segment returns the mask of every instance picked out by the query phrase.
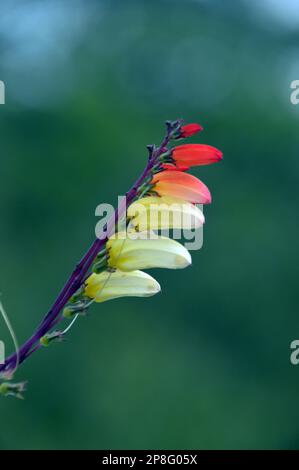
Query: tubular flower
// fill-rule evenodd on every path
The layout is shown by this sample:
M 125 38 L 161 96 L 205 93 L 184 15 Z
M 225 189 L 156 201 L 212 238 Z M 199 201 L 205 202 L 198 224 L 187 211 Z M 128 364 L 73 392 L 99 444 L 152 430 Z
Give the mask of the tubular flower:
M 208 145 L 202 144 L 188 144 L 175 147 L 172 152 L 172 157 L 176 166 L 185 166 L 189 167 L 194 166 L 205 165 L 215 163 L 222 160 L 223 156 L 222 152 L 216 148 Z
M 204 222 L 204 216 L 201 210 L 194 205 L 180 199 L 169 197 L 158 197 L 150 196 L 138 200 L 129 206 L 127 213 L 135 230 L 140 231 L 166 229 L 193 229 L 201 227 Z
M 103 302 L 117 298 L 122 297 L 134 296 L 135 297 L 147 297 L 152 296 L 161 291 L 161 288 L 158 282 L 148 274 L 138 270 L 129 272 L 124 272 L 117 270 L 114 272 L 105 271 L 99 274 L 93 273 L 86 281 L 85 293 L 89 298 L 93 299 L 98 303 Z
M 196 123 L 192 123 L 185 125 L 181 126 L 180 131 L 180 137 L 185 138 L 189 137 L 203 130 L 203 127 L 200 125 Z
M 191 264 L 191 257 L 188 251 L 179 243 L 169 238 L 156 235 L 152 232 L 140 232 L 133 235 L 128 233 L 122 232 L 110 238 L 106 245 L 109 255 L 108 264 L 110 267 L 119 269 L 123 271 L 132 271 L 137 269 L 160 268 L 179 269 L 187 267 Z
M 178 171 L 166 171 L 155 174 L 151 182 L 154 185 L 153 190 L 161 196 L 169 196 L 182 199 L 194 203 L 199 203 L 206 204 L 211 203 L 211 195 L 209 189 L 197 178 L 192 175 Z

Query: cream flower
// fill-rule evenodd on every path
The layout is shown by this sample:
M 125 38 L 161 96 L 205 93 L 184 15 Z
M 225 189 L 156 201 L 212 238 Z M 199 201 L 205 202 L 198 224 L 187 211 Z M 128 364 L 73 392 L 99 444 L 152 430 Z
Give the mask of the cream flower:
M 106 245 L 109 253 L 109 258 L 108 263 L 110 267 L 117 268 L 126 271 L 132 271 L 137 269 L 160 268 L 179 269 L 184 268 L 191 264 L 191 257 L 186 248 L 176 241 L 166 237 L 159 236 L 152 232 L 142 232 L 135 234 L 121 232 L 110 238 Z
M 102 302 L 120 297 L 134 296 L 139 297 L 147 297 L 157 294 L 161 289 L 159 283 L 152 277 L 146 273 L 139 271 L 124 272 L 117 270 L 114 272 L 105 271 L 99 274 L 92 274 L 86 281 L 85 293 L 88 297 L 93 299 L 97 302 Z
M 169 197 L 159 197 L 149 196 L 138 200 L 129 206 L 127 213 L 128 216 L 131 220 L 131 224 L 136 230 L 140 231 L 164 229 L 195 229 L 201 227 L 205 220 L 202 211 L 194 205 L 186 201 L 177 198 Z

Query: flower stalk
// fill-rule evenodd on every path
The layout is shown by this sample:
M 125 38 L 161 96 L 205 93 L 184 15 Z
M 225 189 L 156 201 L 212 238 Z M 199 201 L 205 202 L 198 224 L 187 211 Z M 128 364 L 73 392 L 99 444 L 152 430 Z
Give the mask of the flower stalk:
M 145 188 L 144 184 L 151 180 L 151 173 L 157 161 L 176 133 L 181 125 L 181 121 L 178 120 L 173 122 L 167 121 L 167 132 L 160 146 L 156 148 L 150 145 L 148 162 L 143 172 L 131 188 L 126 194 L 125 201 L 116 210 L 114 214 L 108 222 L 106 230 L 106 236 L 102 239 L 97 238 L 77 265 L 48 312 L 45 316 L 40 324 L 32 335 L 20 348 L 18 354 L 13 354 L 7 358 L 4 364 L 0 366 L 0 376 L 6 376 L 15 369 L 17 365 L 21 364 L 34 352 L 41 347 L 41 339 L 55 326 L 64 318 L 61 312 L 73 295 L 80 289 L 91 266 L 98 254 L 105 245 L 109 237 L 113 232 L 115 226 L 120 218 L 124 215 L 129 204 L 134 201 L 140 190 L 143 195 Z

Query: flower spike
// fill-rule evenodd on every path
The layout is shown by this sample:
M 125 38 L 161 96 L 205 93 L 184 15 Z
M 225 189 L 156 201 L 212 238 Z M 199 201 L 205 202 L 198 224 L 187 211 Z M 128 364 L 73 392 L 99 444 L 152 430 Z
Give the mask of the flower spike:
M 29 339 L 0 365 L 0 395 L 22 398 L 25 382 L 13 383 L 9 381 L 17 368 L 37 350 L 63 340 L 75 321 L 83 317 L 93 303 L 100 303 L 121 297 L 150 297 L 161 291 L 159 283 L 148 274 L 139 270 L 155 268 L 182 269 L 191 265 L 191 256 L 185 247 L 176 240 L 155 233 L 165 229 L 196 229 L 202 226 L 205 220 L 202 212 L 195 203 L 207 204 L 211 202 L 211 193 L 202 181 L 186 172 L 191 166 L 211 164 L 222 159 L 222 153 L 214 147 L 201 144 L 173 146 L 180 139 L 194 135 L 203 130 L 199 124 L 193 123 L 184 125 L 182 120 L 166 121 L 166 133 L 160 145 L 148 145 L 148 159 L 143 172 L 127 193 L 122 203 L 111 216 L 102 230 L 75 268 L 51 307 Z M 62 321 L 69 322 L 67 327 L 60 330 L 55 329 Z

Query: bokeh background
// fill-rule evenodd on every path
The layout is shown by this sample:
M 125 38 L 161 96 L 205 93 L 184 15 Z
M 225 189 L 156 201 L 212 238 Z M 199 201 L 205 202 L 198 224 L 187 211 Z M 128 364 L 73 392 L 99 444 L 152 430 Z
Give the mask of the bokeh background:
M 152 271 L 162 284 L 163 294 L 150 299 L 120 299 L 92 308 L 88 317 L 76 322 L 67 342 L 39 351 L 17 372 L 17 380 L 29 379 L 26 400 L 0 399 L 0 449 L 189 449 L 299 449 L 299 368 L 290 364 L 290 342 L 299 337 L 298 296 L 299 108 L 290 103 L 290 81 L 298 79 L 299 12 L 297 1 L 175 0 L 30 1 L 2 0 L 0 8 L 0 79 L 6 83 L 6 104 L 0 107 L 0 260 L 1 297 L 21 343 L 30 335 L 54 299 L 71 270 L 94 238 L 95 208 L 100 202 L 116 203 L 117 195 L 124 194 L 143 168 L 147 154 L 145 145 L 161 141 L 165 119 L 184 118 L 187 122 L 198 121 L 206 128 L 199 141 L 222 148 L 226 160 L 220 164 L 193 171 L 212 189 L 213 204 L 205 210 L 204 248 L 193 254 L 193 267 L 183 271 Z M 0 337 L 7 342 L 7 352 L 14 350 L 1 320 Z

